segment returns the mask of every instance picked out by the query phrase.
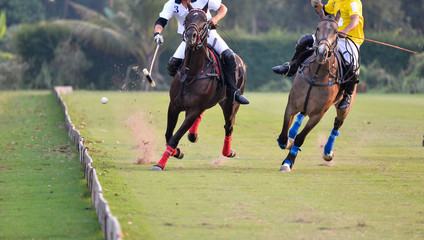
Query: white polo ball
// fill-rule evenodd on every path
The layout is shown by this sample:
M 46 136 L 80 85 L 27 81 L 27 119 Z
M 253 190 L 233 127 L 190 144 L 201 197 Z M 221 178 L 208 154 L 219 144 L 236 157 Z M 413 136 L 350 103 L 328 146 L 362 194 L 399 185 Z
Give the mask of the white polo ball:
M 104 97 L 102 97 L 101 100 L 102 103 L 105 104 L 108 102 L 108 98 Z

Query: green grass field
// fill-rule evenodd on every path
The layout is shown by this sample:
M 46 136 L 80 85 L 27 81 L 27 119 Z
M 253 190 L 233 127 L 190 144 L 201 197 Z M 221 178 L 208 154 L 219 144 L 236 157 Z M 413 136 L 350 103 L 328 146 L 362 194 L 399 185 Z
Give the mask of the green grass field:
M 77 151 L 67 136 L 64 126 L 64 115 L 55 97 L 51 91 L 27 91 L 7 92 L 1 91 L 0 97 L 0 239 L 102 239 L 103 235 L 84 180 L 84 172 L 78 160 Z
M 241 107 L 237 116 L 233 139 L 233 148 L 237 153 L 236 159 L 226 159 L 220 156 L 224 138 L 223 117 L 219 106 L 206 111 L 199 130 L 200 140 L 192 145 L 185 136 L 178 146 L 186 153 L 183 161 L 171 157 L 164 172 L 150 172 L 152 164 L 142 165 L 134 164 L 138 159 L 144 157 L 157 162 L 165 149 L 164 139 L 168 94 L 160 92 L 144 92 L 132 93 L 75 91 L 70 95 L 64 95 L 72 121 L 85 139 L 99 176 L 105 197 L 114 215 L 118 217 L 126 239 L 424 239 L 424 149 L 422 145 L 424 130 L 424 95 L 359 95 L 351 112 L 340 131 L 334 150 L 335 158 L 331 166 L 324 165 L 321 159 L 322 150 L 333 125 L 336 110 L 330 109 L 318 126 L 309 134 L 298 156 L 292 173 L 278 172 L 281 163 L 287 152 L 280 149 L 275 141 L 281 130 L 283 114 L 288 94 L 270 94 L 246 93 L 252 104 Z M 107 104 L 99 103 L 102 96 L 110 98 Z

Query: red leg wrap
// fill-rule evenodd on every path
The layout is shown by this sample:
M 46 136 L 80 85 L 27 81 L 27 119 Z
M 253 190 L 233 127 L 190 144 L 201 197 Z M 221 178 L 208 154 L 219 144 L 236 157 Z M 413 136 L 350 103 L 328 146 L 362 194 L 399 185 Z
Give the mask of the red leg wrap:
M 171 148 L 173 147 L 167 146 L 166 150 L 163 155 L 159 162 L 158 161 L 158 165 L 159 165 L 164 169 L 166 164 L 168 160 L 171 156 L 175 155 L 176 151 L 176 149 Z
M 198 130 L 199 126 L 200 123 L 204 113 L 203 111 L 198 118 L 197 118 L 195 122 L 191 127 L 189 130 L 189 133 L 194 134 L 196 134 Z
M 228 136 L 226 136 L 224 142 L 224 144 L 222 152 L 223 156 L 228 156 L 231 152 L 231 145 L 232 135 Z

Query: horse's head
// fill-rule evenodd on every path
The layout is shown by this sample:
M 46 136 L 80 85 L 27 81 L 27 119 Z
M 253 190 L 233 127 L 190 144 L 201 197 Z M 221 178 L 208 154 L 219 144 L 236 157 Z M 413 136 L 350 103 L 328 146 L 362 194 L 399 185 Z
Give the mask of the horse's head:
M 319 15 L 320 15 L 321 20 L 318 25 L 316 31 L 316 46 L 315 53 L 317 61 L 320 65 L 324 63 L 329 59 L 336 48 L 337 44 L 338 34 L 338 22 L 340 18 L 340 10 L 334 18 L 333 14 L 328 17 L 324 16 L 322 9 Z
M 195 9 L 188 3 L 189 12 L 185 19 L 185 24 L 184 22 L 185 27 L 184 38 L 189 48 L 193 48 L 195 46 L 199 46 L 206 40 L 208 33 L 209 28 L 209 24 L 207 20 L 207 15 L 206 13 L 208 9 L 208 4 L 202 9 Z

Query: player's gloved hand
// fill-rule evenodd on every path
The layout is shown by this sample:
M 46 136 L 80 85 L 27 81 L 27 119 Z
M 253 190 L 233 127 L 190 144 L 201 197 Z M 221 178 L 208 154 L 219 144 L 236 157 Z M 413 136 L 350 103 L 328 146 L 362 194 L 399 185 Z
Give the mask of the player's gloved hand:
M 156 32 L 154 35 L 154 41 L 159 45 L 160 45 L 164 42 L 164 38 L 163 37 L 160 33 Z
M 321 0 L 311 0 L 311 5 L 315 8 L 319 6 L 320 3 L 321 5 Z

